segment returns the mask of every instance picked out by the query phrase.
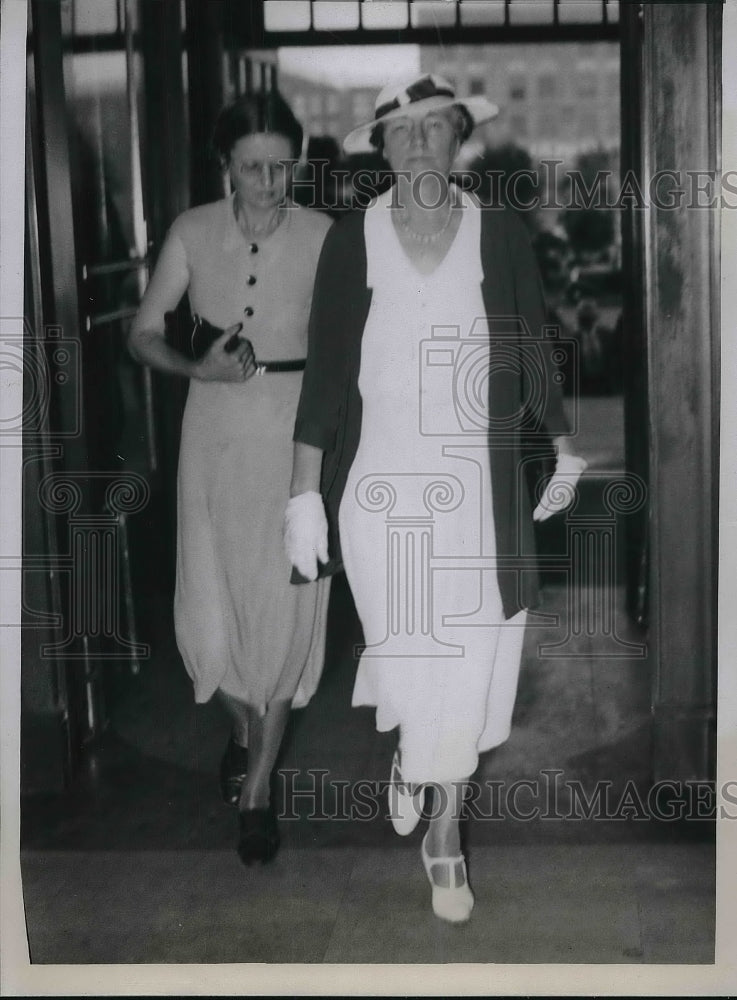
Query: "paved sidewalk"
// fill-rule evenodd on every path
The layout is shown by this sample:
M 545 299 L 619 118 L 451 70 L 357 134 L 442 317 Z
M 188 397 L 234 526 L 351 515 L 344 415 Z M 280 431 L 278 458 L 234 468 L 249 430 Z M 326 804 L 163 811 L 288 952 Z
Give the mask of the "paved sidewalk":
M 285 849 L 270 866 L 244 869 L 233 851 L 26 851 L 22 866 L 31 955 L 33 963 L 223 963 L 227 962 L 372 963 L 711 963 L 714 959 L 714 851 L 709 845 L 527 845 L 480 847 L 470 852 L 470 878 L 478 900 L 469 924 L 450 926 L 432 916 L 429 888 L 419 858 L 420 831 L 392 848 Z

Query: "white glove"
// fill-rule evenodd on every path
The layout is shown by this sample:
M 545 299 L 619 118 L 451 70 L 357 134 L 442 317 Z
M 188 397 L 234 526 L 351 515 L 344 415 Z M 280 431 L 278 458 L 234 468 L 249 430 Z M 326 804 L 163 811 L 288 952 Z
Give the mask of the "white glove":
M 588 464 L 583 458 L 565 454 L 558 454 L 555 471 L 548 483 L 541 499 L 533 514 L 533 521 L 544 521 L 555 513 L 564 509 L 572 502 L 575 496 L 577 482 Z
M 284 524 L 284 538 L 286 553 L 289 560 L 302 576 L 311 581 L 317 580 L 318 571 L 317 560 L 323 563 L 328 562 L 328 527 L 322 499 L 319 493 L 312 491 L 307 491 L 290 499 L 286 508 Z

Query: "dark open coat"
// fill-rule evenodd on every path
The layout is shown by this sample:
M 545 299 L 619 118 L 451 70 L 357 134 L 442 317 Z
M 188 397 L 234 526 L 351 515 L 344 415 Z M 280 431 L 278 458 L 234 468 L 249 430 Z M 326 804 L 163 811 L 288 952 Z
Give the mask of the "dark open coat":
M 522 462 L 542 451 L 549 438 L 569 432 L 558 372 L 551 356 L 558 342 L 556 334 L 545 326 L 545 306 L 536 262 L 524 225 L 510 209 L 483 209 L 481 232 L 482 292 L 490 333 L 489 409 L 490 414 L 489 443 L 499 583 L 506 619 L 537 602 L 538 588 L 531 501 Z M 362 212 L 346 216 L 328 232 L 319 262 L 310 320 L 308 356 L 293 439 L 324 450 L 321 486 L 329 523 L 330 562 L 320 569 L 323 576 L 336 571 L 341 565 L 337 515 L 346 480 L 360 441 L 362 403 L 358 387 L 362 335 L 371 302 L 371 290 L 366 287 L 366 256 Z

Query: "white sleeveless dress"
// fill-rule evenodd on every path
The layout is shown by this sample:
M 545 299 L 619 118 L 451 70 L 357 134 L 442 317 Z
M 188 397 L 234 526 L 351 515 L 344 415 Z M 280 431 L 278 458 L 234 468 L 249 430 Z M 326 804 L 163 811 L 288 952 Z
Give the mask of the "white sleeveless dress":
M 481 293 L 480 208 L 465 195 L 462 222 L 447 256 L 431 275 L 421 275 L 406 256 L 390 220 L 391 191 L 378 198 L 366 211 L 367 282 L 373 293 L 363 337 L 359 381 L 363 405 L 361 439 L 344 492 L 339 517 L 344 564 L 366 638 L 353 692 L 353 705 L 375 705 L 377 730 L 386 731 L 399 725 L 403 775 L 409 782 L 450 781 L 469 777 L 478 765 L 478 753 L 501 743 L 508 737 L 516 692 L 526 612 L 505 623 L 494 565 L 495 542 L 488 443 L 488 327 Z

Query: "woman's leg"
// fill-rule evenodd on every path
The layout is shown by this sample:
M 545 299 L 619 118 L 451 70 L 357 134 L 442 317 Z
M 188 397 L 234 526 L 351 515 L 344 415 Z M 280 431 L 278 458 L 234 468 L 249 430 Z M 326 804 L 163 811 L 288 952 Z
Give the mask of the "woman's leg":
M 248 705 L 219 690 L 218 695 L 231 720 L 231 734 L 221 761 L 219 771 L 221 796 L 228 805 L 234 805 L 238 803 L 243 782 L 248 769 Z
M 451 782 L 434 786 L 435 799 L 430 826 L 421 846 L 421 857 L 432 888 L 432 907 L 436 916 L 453 923 L 459 923 L 468 920 L 474 905 L 474 897 L 467 880 L 465 863 L 460 850 L 459 821 L 466 781 Z
M 467 780 L 433 784 L 434 796 L 429 827 L 425 843 L 427 852 L 430 857 L 457 857 L 461 852 L 459 824 Z M 450 886 L 448 867 L 436 866 L 434 870 L 436 883 L 444 889 Z M 463 878 L 462 863 L 456 865 L 456 885 Z
M 231 719 L 232 725 L 232 739 L 240 746 L 245 748 L 248 744 L 248 727 L 249 709 L 247 704 L 218 689 L 217 694 Z
M 249 744 L 249 764 L 248 773 L 242 786 L 239 804 L 240 811 L 268 807 L 270 799 L 270 779 L 277 758 L 291 710 L 291 700 L 273 701 L 268 707 L 265 714 L 261 716 L 253 707 L 248 707 L 247 716 L 247 728 Z

